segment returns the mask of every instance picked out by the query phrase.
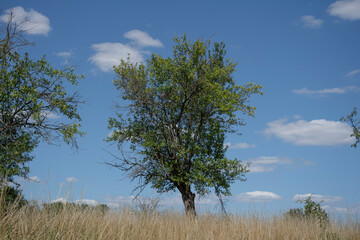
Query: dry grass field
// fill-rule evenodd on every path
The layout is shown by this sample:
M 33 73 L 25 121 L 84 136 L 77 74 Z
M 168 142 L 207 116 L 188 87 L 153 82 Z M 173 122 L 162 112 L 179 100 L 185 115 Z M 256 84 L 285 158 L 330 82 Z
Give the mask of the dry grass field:
M 126 208 L 104 212 L 94 208 L 85 210 L 80 208 L 68 207 L 55 211 L 43 208 L 23 207 L 19 209 L 1 210 L 0 215 L 0 239 L 103 239 L 137 239 L 141 240 L 150 239 L 158 240 L 181 239 L 214 239 L 218 240 L 225 239 L 287 239 L 291 240 L 302 239 L 306 240 L 315 239 L 347 239 L 360 240 L 360 225 L 358 219 L 350 217 L 342 222 L 333 220 L 323 227 L 315 221 L 293 218 L 286 218 L 281 215 L 276 216 L 251 214 L 233 215 L 225 217 L 208 213 L 204 213 L 195 218 L 187 217 L 181 213 L 172 211 L 159 212 L 148 214 Z

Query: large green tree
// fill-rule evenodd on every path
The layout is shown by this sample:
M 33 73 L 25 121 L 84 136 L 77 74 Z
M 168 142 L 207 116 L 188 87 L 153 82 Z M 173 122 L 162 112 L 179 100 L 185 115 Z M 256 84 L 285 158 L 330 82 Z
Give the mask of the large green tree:
M 62 70 L 54 69 L 44 57 L 38 60 L 32 60 L 27 53 L 21 54 L 20 48 L 30 44 L 22 38 L 22 32 L 18 31 L 20 23 L 13 23 L 13 14 L 11 14 L 7 25 L 2 28 L 0 34 L 0 179 L 0 183 L 9 182 L 14 182 L 14 176 L 27 177 L 29 170 L 27 163 L 33 159 L 32 152 L 41 140 L 51 144 L 61 137 L 66 143 L 76 146 L 76 137 L 83 134 L 79 129 L 81 119 L 78 112 L 78 105 L 83 102 L 76 91 L 70 92 L 66 90 L 65 85 L 77 85 L 82 76 L 75 75 L 73 67 L 66 67 Z
M 122 60 L 120 65 L 114 68 L 117 77 L 114 81 L 114 85 L 122 92 L 123 104 L 118 106 L 117 118 L 109 118 L 109 128 L 114 130 L 108 140 L 117 143 L 121 154 L 116 161 L 109 164 L 126 172 L 132 180 L 140 180 L 135 190 L 140 192 L 149 184 L 160 193 L 176 190 L 180 191 L 187 214 L 195 214 L 195 194 L 202 196 L 209 193 L 212 187 L 218 197 L 230 195 L 230 184 L 237 180 L 244 181 L 248 165 L 243 165 L 240 160 L 227 158 L 225 154 L 224 141 L 226 133 L 234 132 L 237 126 L 244 124 L 237 112 L 253 116 L 255 108 L 247 104 L 251 94 L 260 93 L 261 86 L 250 83 L 238 86 L 232 76 L 235 70 L 236 63 L 225 58 L 225 46 L 222 42 L 211 45 L 210 41 L 203 41 L 197 40 L 193 42 L 185 35 L 174 39 L 175 43 L 172 57 L 166 58 L 153 54 L 146 64 L 138 64 Z

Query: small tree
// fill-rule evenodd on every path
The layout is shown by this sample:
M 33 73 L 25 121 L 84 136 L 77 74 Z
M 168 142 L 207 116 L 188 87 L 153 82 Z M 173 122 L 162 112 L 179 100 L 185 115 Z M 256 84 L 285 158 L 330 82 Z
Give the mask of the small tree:
M 321 226 L 325 226 L 323 225 L 329 221 L 329 220 L 328 216 L 325 210 L 321 208 L 321 207 L 320 203 L 317 203 L 312 200 L 312 196 L 307 197 L 309 198 L 304 199 L 300 199 L 295 202 L 302 203 L 304 203 L 304 209 L 298 208 L 294 209 L 290 209 L 286 214 L 285 212 L 285 216 L 296 218 L 304 218 L 314 220 L 314 219 L 318 221 L 320 225 Z
M 184 206 L 187 214 L 195 215 L 195 192 L 202 196 L 210 192 L 210 188 L 214 188 L 216 194 L 221 200 L 222 196 L 230 195 L 230 184 L 237 180 L 245 181 L 245 174 L 248 170 L 246 165 L 242 165 L 238 159 L 228 159 L 225 155 L 224 141 L 226 133 L 234 132 L 234 126 L 244 125 L 242 119 L 238 117 L 237 112 L 253 116 L 255 107 L 248 105 L 248 99 L 253 94 L 260 93 L 261 86 L 255 84 L 237 85 L 232 76 L 235 70 L 236 63 L 225 58 L 225 44 L 215 42 L 212 48 L 209 41 L 198 41 L 192 42 L 185 35 L 174 39 L 175 43 L 173 57 L 164 59 L 154 53 L 146 64 L 137 64 L 122 60 L 120 65 L 113 68 L 118 78 L 114 82 L 115 87 L 122 91 L 122 95 L 125 105 L 118 105 L 118 118 L 109 118 L 109 128 L 113 130 L 113 134 L 106 140 L 116 142 L 121 153 L 120 162 L 107 163 L 126 172 L 132 180 L 139 180 L 139 184 L 134 190 L 140 192 L 149 184 L 160 193 L 177 190 L 181 193 Z M 129 143 L 129 149 L 123 149 L 125 143 Z
M 78 113 L 78 105 L 83 102 L 76 92 L 70 94 L 65 89 L 65 82 L 75 86 L 82 77 L 75 74 L 73 67 L 67 67 L 61 70 L 54 69 L 46 60 L 44 56 L 41 60 L 31 60 L 27 53 L 21 55 L 18 48 L 28 44 L 23 38 L 20 31 L 18 31 L 20 23 L 13 23 L 13 15 L 11 12 L 8 23 L 0 32 L 0 184 L 7 182 L 14 182 L 13 176 L 27 177 L 29 170 L 26 164 L 33 159 L 31 153 L 41 140 L 50 143 L 60 137 L 67 143 L 76 146 L 76 136 L 84 134 L 79 130 L 81 118 Z
M 345 119 L 345 117 L 343 117 L 339 120 L 346 122 L 348 122 L 350 123 L 352 128 L 353 128 L 353 132 L 351 135 L 351 137 L 355 137 L 356 141 L 355 143 L 351 145 L 352 147 L 356 148 L 358 143 L 360 142 L 360 130 L 359 132 L 360 126 L 360 119 L 356 119 L 357 113 L 357 108 L 354 108 L 351 114 L 347 115 Z

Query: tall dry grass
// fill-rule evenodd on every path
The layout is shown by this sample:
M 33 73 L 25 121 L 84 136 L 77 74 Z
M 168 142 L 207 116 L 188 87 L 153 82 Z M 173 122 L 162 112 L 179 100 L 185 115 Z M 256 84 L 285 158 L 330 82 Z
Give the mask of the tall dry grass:
M 170 211 L 147 214 L 125 207 L 115 211 L 109 211 L 105 213 L 95 209 L 88 209 L 82 210 L 72 207 L 66 207 L 58 211 L 50 211 L 46 209 L 39 209 L 29 206 L 18 209 L 12 208 L 0 211 L 0 239 L 119 239 L 152 239 L 156 240 L 167 239 L 228 239 L 287 239 L 291 240 L 302 239 L 308 240 L 313 239 L 360 239 L 360 226 L 358 220 L 350 218 L 342 222 L 331 222 L 322 228 L 317 222 L 303 219 L 285 218 L 281 215 L 275 216 L 256 214 L 234 215 L 226 217 L 209 213 L 200 215 L 196 218 L 190 218 L 178 212 Z

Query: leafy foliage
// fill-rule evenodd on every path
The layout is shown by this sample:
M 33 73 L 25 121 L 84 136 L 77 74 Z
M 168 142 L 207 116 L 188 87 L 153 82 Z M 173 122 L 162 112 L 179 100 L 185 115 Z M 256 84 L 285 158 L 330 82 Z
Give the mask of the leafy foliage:
M 2 183 L 7 176 L 6 182 L 14 182 L 13 176 L 27 177 L 29 170 L 26 164 L 33 159 L 31 153 L 41 140 L 50 143 L 61 137 L 66 143 L 76 147 L 76 136 L 84 134 L 79 130 L 81 118 L 78 113 L 78 105 L 83 102 L 76 92 L 72 93 L 67 92 L 65 88 L 66 84 L 73 85 L 77 85 L 79 80 L 84 77 L 75 74 L 73 67 L 66 67 L 62 70 L 54 69 L 44 57 L 39 60 L 32 60 L 27 53 L 23 54 L 19 54 L 18 47 L 26 44 L 21 37 L 21 32 L 17 32 L 18 25 L 11 22 L 11 17 L 7 26 L 0 34 L 0 179 Z
M 22 194 L 22 191 L 15 186 L 10 186 L 3 184 L 0 188 L 0 213 L 4 211 L 5 212 L 9 210 L 10 209 L 14 209 L 14 208 L 18 209 L 28 204 L 29 203 L 24 197 Z
M 297 202 L 302 203 L 304 203 L 304 209 L 298 208 L 294 209 L 290 209 L 286 214 L 285 212 L 285 216 L 291 217 L 302 218 L 311 219 L 315 219 L 322 225 L 328 222 L 329 220 L 328 216 L 325 210 L 322 209 L 320 203 L 318 203 L 314 202 L 311 198 L 311 196 L 310 196 L 304 200 L 297 200 Z
M 356 148 L 358 143 L 360 142 L 360 130 L 359 132 L 360 126 L 360 119 L 356 119 L 357 113 L 357 108 L 354 108 L 352 112 L 352 113 L 345 117 L 343 117 L 339 120 L 346 122 L 349 122 L 351 125 L 353 129 L 353 134 L 352 132 L 351 137 L 355 137 L 356 141 L 355 143 L 351 145 L 352 147 Z
M 122 91 L 122 97 L 126 105 L 118 105 L 117 118 L 109 118 L 109 128 L 113 130 L 113 134 L 106 140 L 116 142 L 121 153 L 120 162 L 109 164 L 126 172 L 132 180 L 139 180 L 139 184 L 135 190 L 141 191 L 149 184 L 160 193 L 176 190 L 180 191 L 187 212 L 195 210 L 193 189 L 200 195 L 208 194 L 213 187 L 218 197 L 230 195 L 230 184 L 237 180 L 245 181 L 245 174 L 248 170 L 246 165 L 242 165 L 240 160 L 234 159 L 228 159 L 225 155 L 226 149 L 224 145 L 225 134 L 235 132 L 235 127 L 244 125 L 243 120 L 237 116 L 238 112 L 252 116 L 256 108 L 247 104 L 249 97 L 253 94 L 260 93 L 261 86 L 250 83 L 243 85 L 237 85 L 232 76 L 235 70 L 236 63 L 225 58 L 226 51 L 224 43 L 214 43 L 212 48 L 209 41 L 198 41 L 192 42 L 184 35 L 174 39 L 175 43 L 173 57 L 165 59 L 154 53 L 146 64 L 134 64 L 129 61 L 121 61 L 120 65 L 114 68 L 117 78 L 114 82 L 115 87 Z M 134 155 L 129 154 L 129 149 L 123 150 L 126 142 Z

